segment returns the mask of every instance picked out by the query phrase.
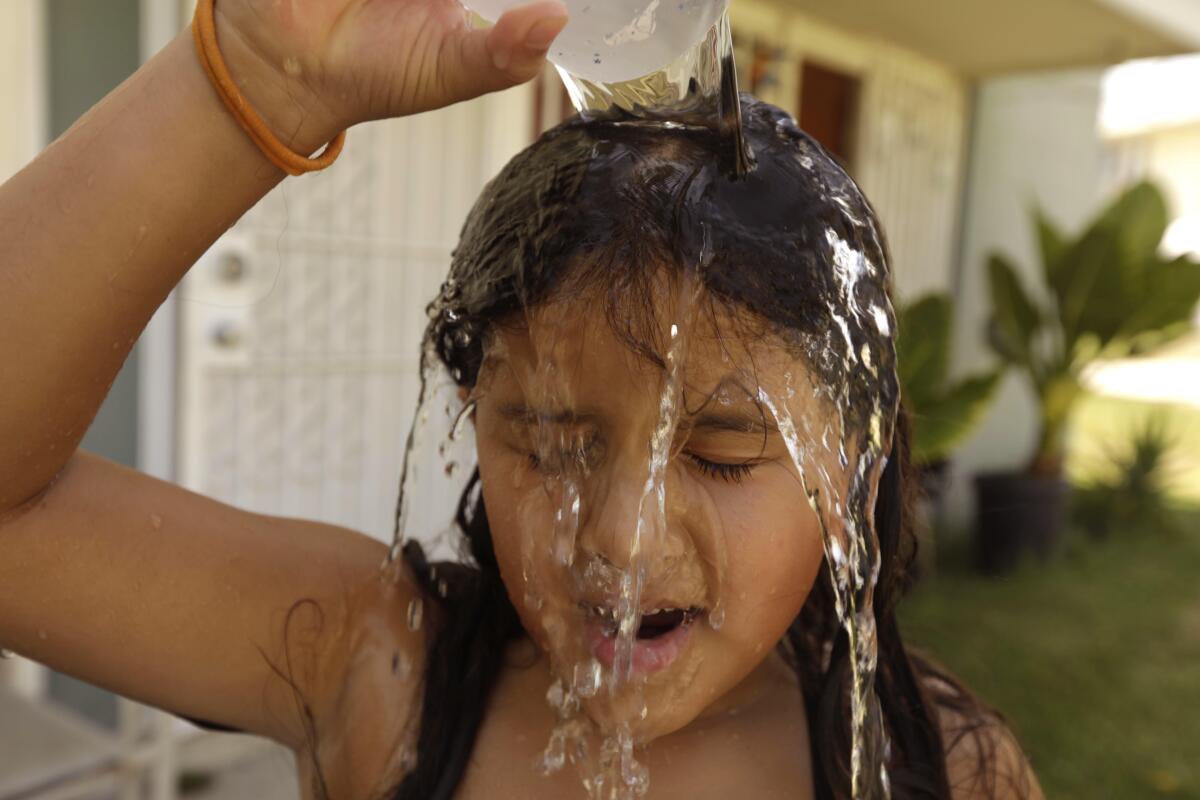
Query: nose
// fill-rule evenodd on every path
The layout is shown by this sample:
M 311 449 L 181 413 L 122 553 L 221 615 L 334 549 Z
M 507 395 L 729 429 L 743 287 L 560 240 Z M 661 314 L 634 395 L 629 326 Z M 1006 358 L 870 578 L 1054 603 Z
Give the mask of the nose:
M 678 491 L 674 465 L 668 465 L 659 481 L 648 489 L 644 461 L 640 468 L 620 470 L 625 474 L 618 478 L 613 478 L 599 495 L 585 499 L 577 544 L 580 554 L 590 561 L 598 561 L 622 570 L 627 569 L 634 558 L 658 557 L 678 549 L 677 514 L 671 501 L 673 490 Z M 663 502 L 661 508 L 657 492 L 663 492 Z
M 636 480 L 623 477 L 610 482 L 600 491 L 589 493 L 584 498 L 578 542 L 578 550 L 590 562 L 600 562 L 619 569 L 627 567 L 636 549 L 640 546 L 638 529 L 639 511 L 641 504 L 642 485 Z

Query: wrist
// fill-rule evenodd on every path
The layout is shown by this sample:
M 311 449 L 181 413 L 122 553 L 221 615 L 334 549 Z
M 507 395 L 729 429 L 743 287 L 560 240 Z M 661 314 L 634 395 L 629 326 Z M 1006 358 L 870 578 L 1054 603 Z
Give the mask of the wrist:
M 308 157 L 324 146 L 349 125 L 317 93 L 305 75 L 298 59 L 278 56 L 259 47 L 221 10 L 223 4 L 217 4 L 214 16 L 218 47 L 225 65 L 250 108 L 259 116 L 278 140 L 299 154 Z

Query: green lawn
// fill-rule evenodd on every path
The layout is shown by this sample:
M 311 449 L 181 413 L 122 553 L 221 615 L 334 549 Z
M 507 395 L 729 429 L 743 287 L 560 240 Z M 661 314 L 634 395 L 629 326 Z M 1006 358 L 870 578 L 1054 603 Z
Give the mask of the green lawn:
M 1189 533 L 1173 537 L 1128 531 L 1103 543 L 1077 541 L 1052 564 L 1027 566 L 1009 579 L 987 579 L 947 566 L 918 586 L 901 607 L 902 626 L 909 641 L 922 647 L 953 669 L 986 700 L 1005 713 L 1025 746 L 1049 798 L 1200 798 L 1200 513 L 1188 513 L 1182 527 Z

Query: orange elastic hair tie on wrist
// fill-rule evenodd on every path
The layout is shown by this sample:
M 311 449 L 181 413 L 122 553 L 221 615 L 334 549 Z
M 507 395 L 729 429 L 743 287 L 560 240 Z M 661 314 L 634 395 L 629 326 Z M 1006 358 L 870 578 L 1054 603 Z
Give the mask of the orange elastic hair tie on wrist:
M 317 157 L 309 158 L 294 151 L 278 139 L 270 130 L 266 123 L 251 107 L 238 88 L 221 55 L 217 41 L 214 16 L 215 0 L 198 0 L 193 21 L 193 37 L 201 63 L 226 107 L 266 157 L 277 167 L 294 176 L 324 169 L 333 163 L 343 150 L 346 134 L 344 130 L 331 140 Z

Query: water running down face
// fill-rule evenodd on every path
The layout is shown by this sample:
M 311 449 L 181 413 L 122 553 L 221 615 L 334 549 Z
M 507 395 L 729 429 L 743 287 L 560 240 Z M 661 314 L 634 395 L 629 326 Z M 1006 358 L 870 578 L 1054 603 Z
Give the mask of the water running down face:
M 591 303 L 575 298 L 543 306 L 522 325 L 500 327 L 487 353 L 476 392 L 476 437 L 484 498 L 496 553 L 510 595 L 526 628 L 563 675 L 582 665 L 585 682 L 597 663 L 604 678 L 615 669 L 621 581 L 630 566 L 638 528 L 642 581 L 629 676 L 641 691 L 592 692 L 582 700 L 590 718 L 611 729 L 632 719 L 636 738 L 646 740 L 682 728 L 744 679 L 768 655 L 801 608 L 822 561 L 821 531 L 772 414 L 757 398 L 764 386 L 782 398 L 788 376 L 797 381 L 804 367 L 778 343 L 731 341 L 729 325 L 718 328 L 714 320 L 699 320 L 691 332 L 681 374 L 680 403 L 664 476 L 665 524 L 659 529 L 644 501 L 651 438 L 660 421 L 664 369 L 629 350 Z M 571 550 L 555 540 L 556 516 L 562 514 L 567 493 L 567 512 L 578 517 Z
M 803 647 L 818 676 L 825 676 L 836 627 L 844 632 L 849 671 L 847 723 L 855 785 L 881 773 L 882 733 L 863 734 L 877 710 L 872 688 L 875 655 L 872 593 L 880 561 L 872 510 L 898 404 L 886 261 L 871 209 L 848 176 L 779 109 L 743 98 L 745 133 L 757 160 L 753 172 L 733 180 L 720 167 L 724 144 L 712 131 L 617 120 L 565 123 L 513 160 L 481 196 L 465 225 L 449 279 L 430 311 L 429 342 L 457 385 L 476 394 L 478 451 L 489 533 L 508 592 L 528 632 L 540 643 L 564 683 L 548 696 L 565 721 L 581 710 L 616 738 L 599 766 L 636 790 L 643 785 L 632 760 L 632 744 L 684 726 L 750 672 L 796 618 L 824 558 L 822 614 Z

